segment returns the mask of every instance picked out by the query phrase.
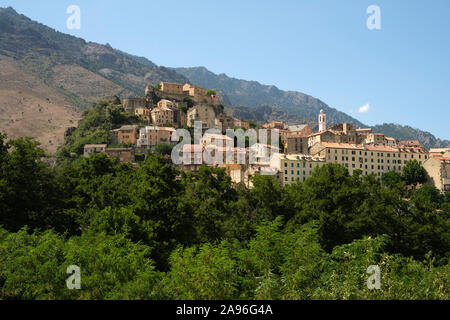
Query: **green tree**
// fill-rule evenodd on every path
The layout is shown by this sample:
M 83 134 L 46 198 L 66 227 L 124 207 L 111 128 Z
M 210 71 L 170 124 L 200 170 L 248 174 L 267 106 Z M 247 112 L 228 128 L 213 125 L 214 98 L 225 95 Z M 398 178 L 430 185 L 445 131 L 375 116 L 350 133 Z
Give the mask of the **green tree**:
M 155 145 L 155 152 L 162 155 L 169 155 L 170 157 L 174 145 L 173 145 L 162 143 Z
M 390 171 L 384 174 L 383 173 L 382 180 L 383 184 L 389 187 L 394 187 L 398 185 L 403 181 L 402 176 L 401 174 L 395 171 Z
M 427 180 L 427 174 L 425 169 L 421 166 L 417 160 L 409 160 L 403 168 L 402 176 L 408 185 L 416 185 L 419 183 L 425 183 Z
M 3 141 L 4 135 L 0 141 L 0 156 L 3 160 L 0 166 L 0 200 L 0 224 L 10 231 L 17 231 L 27 224 L 31 229 L 38 228 L 47 228 L 52 227 L 56 228 L 60 231 L 64 231 L 73 227 L 69 217 L 63 215 L 61 211 L 63 205 L 62 201 L 63 197 L 59 189 L 54 173 L 42 159 L 46 157 L 44 150 L 40 147 L 40 143 L 30 138 L 20 138 L 15 140 L 11 140 L 5 145 Z M 8 153 L 4 152 L 9 148 Z

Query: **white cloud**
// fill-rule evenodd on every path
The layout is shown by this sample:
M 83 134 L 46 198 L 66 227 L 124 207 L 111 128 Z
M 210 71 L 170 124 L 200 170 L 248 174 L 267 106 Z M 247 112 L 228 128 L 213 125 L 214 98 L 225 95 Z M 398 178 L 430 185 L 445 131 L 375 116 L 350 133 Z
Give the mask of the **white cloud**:
M 370 104 L 368 103 L 364 105 L 359 108 L 358 111 L 360 113 L 366 113 L 368 112 L 370 108 Z

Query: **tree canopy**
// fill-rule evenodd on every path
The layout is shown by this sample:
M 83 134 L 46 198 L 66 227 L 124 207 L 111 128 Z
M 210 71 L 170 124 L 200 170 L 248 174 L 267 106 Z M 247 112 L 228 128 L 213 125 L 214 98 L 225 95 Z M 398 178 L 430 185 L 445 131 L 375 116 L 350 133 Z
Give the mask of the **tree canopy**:
M 364 176 L 358 171 L 351 175 L 346 168 L 336 164 L 329 164 L 314 170 L 311 178 L 283 187 L 273 176 L 253 176 L 251 190 L 242 184 L 234 185 L 223 169 L 202 166 L 197 174 L 179 171 L 161 152 L 149 155 L 138 169 L 101 154 L 96 154 L 52 167 L 46 164 L 45 153 L 34 139 L 24 138 L 7 141 L 6 135 L 0 135 L 0 299 L 446 299 L 450 297 L 448 287 L 450 234 L 449 229 L 450 197 L 427 185 L 412 190 L 406 189 L 406 183 L 418 183 L 423 178 L 419 164 L 411 161 L 402 176 L 390 173 L 381 180 L 372 175 Z M 88 120 L 96 125 L 82 125 L 78 134 L 96 131 L 95 126 L 111 126 L 117 114 L 107 119 L 108 104 L 102 104 Z M 382 290 L 369 290 L 365 284 L 368 265 L 381 266 Z M 81 269 L 81 290 L 68 290 L 65 285 L 67 266 L 76 265 Z M 66 147 L 73 148 L 70 141 Z

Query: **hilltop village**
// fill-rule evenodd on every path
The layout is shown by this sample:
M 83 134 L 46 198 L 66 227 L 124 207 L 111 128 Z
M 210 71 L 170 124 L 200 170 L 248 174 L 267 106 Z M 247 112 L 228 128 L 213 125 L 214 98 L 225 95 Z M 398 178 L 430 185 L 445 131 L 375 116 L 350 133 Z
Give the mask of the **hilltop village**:
M 314 132 L 308 124 L 290 125 L 275 121 L 257 127 L 253 123 L 226 115 L 215 91 L 192 85 L 162 82 L 154 87 L 147 86 L 145 90 L 145 97 L 127 98 L 114 103 L 121 103 L 127 113 L 137 115 L 144 125 L 126 125 L 110 131 L 111 145 L 126 145 L 126 147 L 110 147 L 106 144 L 85 144 L 84 149 L 84 157 L 97 153 L 104 153 L 118 158 L 120 162 L 128 162 L 135 163 L 135 155 L 145 153 L 160 144 L 176 145 L 179 141 L 172 141 L 171 137 L 176 128 L 194 128 L 194 121 L 201 121 L 203 132 L 209 129 L 216 129 L 223 134 L 205 134 L 197 144 L 184 144 L 181 155 L 196 159 L 190 163 L 177 165 L 181 170 L 194 172 L 198 171 L 205 149 L 214 147 L 223 154 L 223 161 L 208 165 L 225 168 L 234 183 L 243 183 L 251 188 L 251 176 L 261 174 L 265 174 L 275 167 L 277 171 L 271 173 L 284 185 L 305 180 L 312 175 L 314 168 L 330 163 L 337 163 L 347 168 L 351 174 L 356 170 L 360 170 L 364 175 L 373 174 L 380 179 L 386 172 L 395 171 L 400 173 L 409 160 L 415 160 L 427 170 L 429 183 L 443 192 L 450 190 L 450 149 L 434 149 L 428 150 L 416 140 L 410 141 L 398 141 L 381 133 L 375 133 L 369 128 L 358 128 L 348 123 L 339 124 L 328 126 L 326 115 L 322 109 L 318 116 L 318 131 Z M 228 147 L 231 138 L 225 135 L 226 129 L 249 129 L 250 127 L 267 129 L 269 138 L 271 130 L 276 130 L 280 138 L 280 148 L 268 144 L 256 143 L 246 148 Z M 248 158 L 249 150 L 254 150 L 258 158 L 266 159 L 270 150 L 270 161 L 265 160 L 249 163 Z M 226 160 L 227 151 L 231 151 L 235 159 L 246 159 L 238 163 Z

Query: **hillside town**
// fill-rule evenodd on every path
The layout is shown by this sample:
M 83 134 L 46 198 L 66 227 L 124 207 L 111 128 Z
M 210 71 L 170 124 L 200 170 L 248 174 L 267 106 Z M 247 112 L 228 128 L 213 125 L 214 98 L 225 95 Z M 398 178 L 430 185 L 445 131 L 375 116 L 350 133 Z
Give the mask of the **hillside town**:
M 224 168 L 234 183 L 242 183 L 251 188 L 251 176 L 261 174 L 273 174 L 283 186 L 299 181 L 304 181 L 311 176 L 314 168 L 330 163 L 337 163 L 347 168 L 350 174 L 359 169 L 363 175 L 373 174 L 380 179 L 386 172 L 395 171 L 400 173 L 409 160 L 415 160 L 427 170 L 428 182 L 442 192 L 450 191 L 450 149 L 427 149 L 416 140 L 408 141 L 398 141 L 381 133 L 372 132 L 372 128 L 358 128 L 351 124 L 345 123 L 328 126 L 326 114 L 322 109 L 318 116 L 318 129 L 316 133 L 308 124 L 291 125 L 278 121 L 254 126 L 258 135 L 258 129 L 264 129 L 270 139 L 265 143 L 257 143 L 244 147 L 238 147 L 232 137 L 226 135 L 227 129 L 250 129 L 250 122 L 235 118 L 226 114 L 215 91 L 192 85 L 162 82 L 154 87 L 147 86 L 145 90 L 145 97 L 123 99 L 122 103 L 126 112 L 138 116 L 145 125 L 126 125 L 110 131 L 111 145 L 120 147 L 110 147 L 106 144 L 85 144 L 84 149 L 84 157 L 97 152 L 118 158 L 120 162 L 128 162 L 138 165 L 135 160 L 135 154 L 144 154 L 158 145 L 163 144 L 174 146 L 179 142 L 173 140 L 173 134 L 177 128 L 193 128 L 196 122 L 200 122 L 203 135 L 202 139 L 196 143 L 183 145 L 180 156 L 184 159 L 193 159 L 177 165 L 184 171 L 197 172 L 202 164 Z M 213 148 L 224 157 L 216 163 L 206 164 L 203 160 L 206 148 Z M 279 141 L 270 142 L 271 131 L 279 134 Z M 255 152 L 258 161 L 249 161 L 249 152 Z M 218 133 L 204 133 L 210 129 L 216 129 Z

